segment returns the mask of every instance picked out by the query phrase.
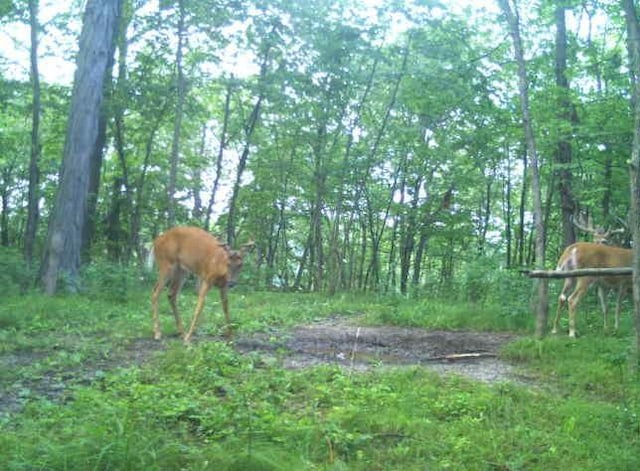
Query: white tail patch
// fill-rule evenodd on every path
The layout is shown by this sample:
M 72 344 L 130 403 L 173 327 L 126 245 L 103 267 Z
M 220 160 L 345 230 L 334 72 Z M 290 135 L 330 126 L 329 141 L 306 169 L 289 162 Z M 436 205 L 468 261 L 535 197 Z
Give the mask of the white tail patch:
M 155 261 L 154 247 L 152 246 L 148 253 L 146 263 L 147 269 L 150 270 L 153 268 Z

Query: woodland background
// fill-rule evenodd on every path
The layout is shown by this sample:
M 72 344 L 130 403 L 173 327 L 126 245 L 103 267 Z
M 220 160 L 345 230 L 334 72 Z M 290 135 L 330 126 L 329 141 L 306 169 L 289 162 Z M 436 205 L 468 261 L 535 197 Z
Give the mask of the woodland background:
M 1 147 L 0 164 L 0 243 L 3 248 L 5 286 L 25 288 L 36 280 L 49 292 L 82 289 L 82 272 L 101 262 L 132 269 L 142 264 L 152 237 L 177 223 L 206 227 L 234 246 L 254 237 L 258 248 L 247 282 L 259 287 L 332 292 L 350 290 L 455 295 L 463 284 L 471 300 L 491 295 L 486 283 L 502 284 L 516 269 L 536 264 L 534 213 L 530 186 L 531 158 L 523 132 L 516 65 L 507 21 L 498 4 L 444 1 L 369 2 L 347 0 L 191 1 L 117 1 L 56 4 L 54 14 L 46 1 L 2 1 L 1 32 L 16 43 L 0 56 Z M 580 216 L 599 226 L 616 228 L 626 224 L 630 208 L 629 165 L 633 135 L 633 118 L 625 19 L 618 1 L 525 1 L 516 6 L 527 67 L 531 125 L 536 139 L 545 255 L 538 265 L 553 266 L 563 246 L 579 238 L 570 217 Z M 77 64 L 75 84 L 48 82 L 39 62 Z M 56 227 L 65 230 L 65 249 L 55 248 Z M 103 96 L 76 99 L 84 87 Z M 102 67 L 82 54 L 93 47 Z M 71 189 L 67 207 L 60 200 L 64 186 Z M 632 238 L 629 230 L 616 241 L 627 246 Z M 44 21 L 38 11 L 49 11 Z
M 521 270 L 553 267 L 566 244 L 591 237 L 577 231 L 572 220 L 620 230 L 609 243 L 640 248 L 640 24 L 634 0 L 535 1 L 231 0 L 0 0 L 0 468 L 9 470 L 128 469 L 279 470 L 640 469 L 640 250 L 634 255 L 634 318 L 626 302 L 619 331 L 606 330 L 594 295 L 580 306 L 577 338 L 547 335 L 548 291 L 557 293 L 562 282 L 531 281 Z M 155 275 L 144 267 L 149 246 L 155 235 L 178 223 L 204 227 L 235 247 L 253 238 L 256 244 L 230 297 L 235 340 L 222 342 L 222 315 L 212 292 L 194 343 L 185 348 L 169 315 L 162 315 L 166 336 L 153 341 L 148 297 Z M 508 379 L 490 383 L 431 370 L 435 339 L 456 353 L 481 352 L 464 366 L 513 372 Z M 307 329 L 318 333 L 306 343 L 321 363 L 291 368 L 286 362 L 301 351 L 299 333 Z M 450 342 L 453 335 L 500 339 L 488 353 L 486 344 Z M 180 298 L 184 314 L 193 311 L 195 291 L 186 288 Z M 375 331 L 366 350 L 361 328 Z M 396 344 L 378 333 L 396 332 Z

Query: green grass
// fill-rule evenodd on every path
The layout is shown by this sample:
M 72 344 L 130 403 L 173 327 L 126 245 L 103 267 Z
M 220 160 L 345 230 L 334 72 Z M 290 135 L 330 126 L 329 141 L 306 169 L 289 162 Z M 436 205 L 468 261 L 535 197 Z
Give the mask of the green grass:
M 602 334 L 597 315 L 586 312 L 580 323 L 583 336 L 575 341 L 559 335 L 538 342 L 525 335 L 532 330 L 532 317 L 512 307 L 389 297 L 342 294 L 332 297 L 314 294 L 236 291 L 230 293 L 231 314 L 240 332 L 265 331 L 277 334 L 292 326 L 336 315 L 357 316 L 360 322 L 448 329 L 512 330 L 525 336 L 505 348 L 502 356 L 522 370 L 527 382 L 487 385 L 456 377 L 441 377 L 423 368 L 377 368 L 359 374 L 332 366 L 289 371 L 254 354 L 240 354 L 224 343 L 213 340 L 186 347 L 174 337 L 167 348 L 140 366 L 111 367 L 90 384 L 70 383 L 66 399 L 41 397 L 33 393 L 22 411 L 0 417 L 0 469 L 15 470 L 113 469 L 150 470 L 182 469 L 239 470 L 438 470 L 540 469 L 621 470 L 640 468 L 640 386 L 627 367 L 631 333 L 628 315 L 618 336 Z M 100 297 L 47 297 L 33 294 L 5 299 L 0 309 L 0 358 L 30 354 L 31 362 L 0 370 L 0 386 L 53 374 L 60 375 L 111 356 L 151 336 L 148 290 L 130 294 L 116 302 Z M 198 333 L 218 333 L 224 324 L 216 292 L 210 294 Z M 161 305 L 164 332 L 170 336 L 176 330 L 165 298 Z M 181 304 L 185 319 L 190 319 L 196 296 L 187 288 Z

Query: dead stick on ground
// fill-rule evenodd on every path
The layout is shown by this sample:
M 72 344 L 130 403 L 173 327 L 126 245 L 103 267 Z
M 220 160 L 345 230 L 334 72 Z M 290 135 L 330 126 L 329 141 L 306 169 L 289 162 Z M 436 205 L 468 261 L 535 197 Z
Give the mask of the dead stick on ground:
M 469 359 L 484 358 L 492 358 L 497 356 L 497 354 L 489 352 L 479 352 L 475 353 L 466 353 L 452 354 L 428 358 L 424 361 L 440 361 L 445 360 L 452 361 Z

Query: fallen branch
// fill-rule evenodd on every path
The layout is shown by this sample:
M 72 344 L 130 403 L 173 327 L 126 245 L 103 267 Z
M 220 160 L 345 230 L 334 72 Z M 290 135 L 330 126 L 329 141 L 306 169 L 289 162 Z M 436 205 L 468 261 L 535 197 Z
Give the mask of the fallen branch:
M 588 268 L 566 271 L 560 271 L 552 270 L 548 271 L 544 270 L 533 270 L 524 272 L 529 278 L 568 278 L 590 276 L 631 276 L 633 272 L 632 267 L 620 267 L 618 268 Z
M 440 356 L 427 358 L 426 361 L 444 361 L 442 360 L 453 361 L 471 359 L 484 358 L 488 358 L 497 357 L 496 353 L 486 352 L 478 352 L 474 353 L 463 353 L 451 354 Z

